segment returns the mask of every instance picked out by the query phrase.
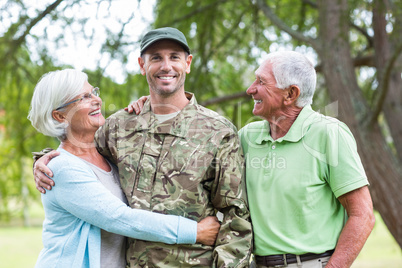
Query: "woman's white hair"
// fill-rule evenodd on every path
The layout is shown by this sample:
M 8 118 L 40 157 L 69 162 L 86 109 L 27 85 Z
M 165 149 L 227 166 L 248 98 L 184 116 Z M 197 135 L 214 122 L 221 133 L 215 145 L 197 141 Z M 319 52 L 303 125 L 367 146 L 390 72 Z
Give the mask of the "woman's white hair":
M 71 100 L 79 94 L 88 78 L 86 74 L 80 71 L 72 69 L 64 69 L 66 70 L 61 70 L 50 72 L 42 76 L 35 88 L 31 102 L 31 105 L 28 118 L 36 130 L 47 136 L 56 137 L 61 141 L 66 138 L 66 129 L 68 125 L 67 123 L 61 123 L 54 119 L 51 112 Z M 62 108 L 61 111 L 66 108 Z
M 312 103 L 314 93 L 316 86 L 316 72 L 313 65 L 303 54 L 293 51 L 279 51 L 277 52 L 269 53 L 266 59 L 268 61 L 272 64 L 272 68 L 273 74 L 276 80 L 276 87 L 280 89 L 285 89 L 293 85 L 297 85 L 300 89 L 300 95 L 296 102 L 297 107 L 303 107 Z

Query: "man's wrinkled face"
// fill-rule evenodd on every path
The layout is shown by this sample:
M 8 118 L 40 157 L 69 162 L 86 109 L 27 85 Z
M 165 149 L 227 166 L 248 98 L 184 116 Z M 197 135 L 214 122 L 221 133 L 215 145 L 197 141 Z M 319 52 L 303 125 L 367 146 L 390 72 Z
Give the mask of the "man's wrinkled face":
M 253 97 L 254 101 L 254 105 L 253 114 L 257 116 L 261 117 L 269 121 L 275 119 L 274 117 L 278 115 L 278 111 L 284 110 L 284 99 L 286 95 L 286 91 L 283 90 L 276 87 L 276 81 L 272 71 L 272 63 L 266 61 L 261 64 L 261 66 L 255 71 L 256 79 L 252 84 L 247 90 L 246 92 Z

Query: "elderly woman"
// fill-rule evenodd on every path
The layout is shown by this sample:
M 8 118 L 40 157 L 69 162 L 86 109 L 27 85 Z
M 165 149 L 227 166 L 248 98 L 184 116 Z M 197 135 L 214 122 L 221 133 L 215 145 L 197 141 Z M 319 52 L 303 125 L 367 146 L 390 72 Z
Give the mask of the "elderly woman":
M 36 86 L 31 103 L 31 109 L 28 117 L 36 129 L 45 135 L 58 138 L 61 142 L 58 149 L 60 156 L 54 158 L 48 163 L 57 186 L 41 197 L 46 216 L 43 225 L 43 247 L 35 267 L 125 267 L 125 236 L 146 240 L 168 243 L 192 244 L 196 242 L 213 245 L 219 228 L 215 218 L 207 218 L 199 223 L 179 216 L 165 215 L 130 208 L 121 190 L 117 171 L 115 167 L 99 154 L 94 145 L 95 131 L 106 122 L 101 112 L 102 101 L 99 95 L 99 89 L 89 84 L 85 73 L 75 70 L 68 69 L 49 73 L 43 76 Z

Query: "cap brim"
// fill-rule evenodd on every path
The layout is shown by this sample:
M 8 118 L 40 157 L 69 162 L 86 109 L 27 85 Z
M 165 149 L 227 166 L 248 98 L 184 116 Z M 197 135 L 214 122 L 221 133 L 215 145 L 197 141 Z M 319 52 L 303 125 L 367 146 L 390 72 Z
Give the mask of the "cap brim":
M 144 45 L 140 52 L 142 54 L 152 45 L 157 42 L 163 40 L 170 40 L 174 41 L 182 46 L 185 51 L 191 55 L 189 47 L 184 43 L 179 40 L 175 39 L 176 38 L 159 37 L 160 38 L 155 38 L 151 40 Z

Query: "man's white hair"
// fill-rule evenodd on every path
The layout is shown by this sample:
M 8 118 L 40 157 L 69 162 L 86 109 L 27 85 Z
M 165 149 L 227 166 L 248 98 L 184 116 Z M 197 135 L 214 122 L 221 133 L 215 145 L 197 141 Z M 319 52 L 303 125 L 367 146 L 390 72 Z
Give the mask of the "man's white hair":
M 312 103 L 314 93 L 316 86 L 316 72 L 313 65 L 307 57 L 300 53 L 293 51 L 279 51 L 277 52 L 269 53 L 266 60 L 272 64 L 272 68 L 273 74 L 276 80 L 276 87 L 280 89 L 285 89 L 293 85 L 297 85 L 300 89 L 300 95 L 296 102 L 297 107 L 303 107 Z
M 31 102 L 31 105 L 28 118 L 36 130 L 47 136 L 56 137 L 60 140 L 64 140 L 66 137 L 66 133 L 67 123 L 61 123 L 54 119 L 51 112 L 79 95 L 84 85 L 88 78 L 86 74 L 80 71 L 72 69 L 64 69 L 66 70 L 61 70 L 50 72 L 42 76 L 35 88 Z

